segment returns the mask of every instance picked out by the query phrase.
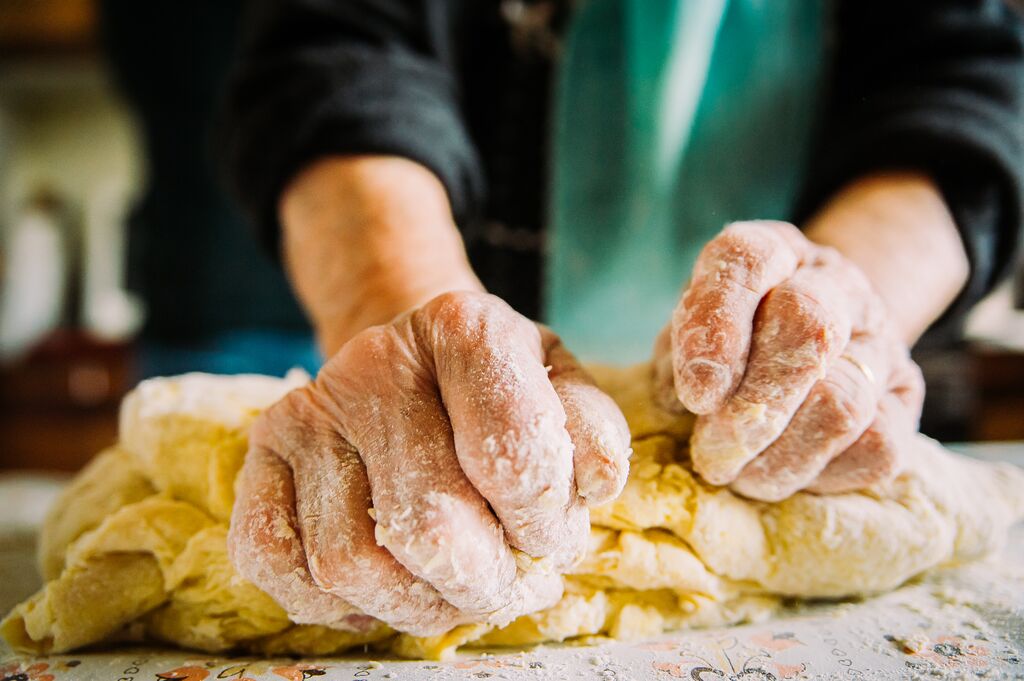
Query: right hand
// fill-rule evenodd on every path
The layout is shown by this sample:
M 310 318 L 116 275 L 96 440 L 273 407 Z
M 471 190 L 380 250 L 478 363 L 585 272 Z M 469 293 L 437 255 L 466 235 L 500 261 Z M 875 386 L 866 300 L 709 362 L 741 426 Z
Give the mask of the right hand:
M 730 224 L 703 249 L 694 268 L 694 277 L 655 349 L 657 392 L 665 407 L 680 404 L 698 416 L 689 447 L 693 467 L 709 484 L 724 485 L 751 499 L 778 502 L 803 489 L 828 494 L 860 490 L 895 477 L 902 467 L 901 455 L 918 426 L 924 389 L 921 375 L 886 306 L 859 267 L 835 249 L 812 242 L 792 224 L 769 221 L 749 221 Z
M 369 623 L 362 613 L 414 635 L 437 635 L 463 622 L 505 623 L 520 615 L 548 607 L 562 595 L 561 574 L 584 555 L 589 535 L 588 505 L 609 501 L 621 491 L 628 470 L 629 432 L 617 405 L 597 388 L 553 333 L 531 322 L 491 295 L 473 292 L 445 293 L 386 325 L 368 328 L 351 339 L 323 368 L 314 383 L 291 393 L 260 416 L 251 430 L 249 451 L 239 478 L 228 543 L 231 560 L 240 573 L 274 598 L 294 621 L 354 629 Z

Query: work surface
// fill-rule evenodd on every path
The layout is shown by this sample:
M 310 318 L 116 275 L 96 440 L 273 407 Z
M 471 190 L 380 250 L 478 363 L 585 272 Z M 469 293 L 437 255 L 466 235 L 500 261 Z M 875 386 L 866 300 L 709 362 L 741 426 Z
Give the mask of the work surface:
M 137 681 L 158 679 L 260 681 L 268 680 L 433 679 L 676 679 L 758 681 L 773 679 L 1024 679 L 1024 526 L 1017 526 L 1004 553 L 986 562 L 936 572 L 887 595 L 861 602 L 804 606 L 775 621 L 732 628 L 687 632 L 646 642 L 595 642 L 591 645 L 542 646 L 523 651 L 470 652 L 450 662 L 421 662 L 353 657 L 303 661 L 213 657 L 188 652 L 134 648 L 36 659 L 20 658 L 0 647 L 0 678 L 30 681 Z M 7 609 L 34 588 L 30 532 L 55 487 L 53 483 L 12 479 L 0 484 L 3 517 L 0 523 L 0 607 Z M 980 458 L 1003 459 L 1024 465 L 1024 444 L 957 448 Z

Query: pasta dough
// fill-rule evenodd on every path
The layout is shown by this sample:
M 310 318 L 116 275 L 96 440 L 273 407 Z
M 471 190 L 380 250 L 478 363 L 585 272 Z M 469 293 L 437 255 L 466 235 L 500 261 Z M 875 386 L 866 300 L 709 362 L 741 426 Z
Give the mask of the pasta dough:
M 916 439 L 907 472 L 888 484 L 858 493 L 828 496 L 800 493 L 778 504 L 752 502 L 698 480 L 688 467 L 687 442 L 693 418 L 659 411 L 650 397 L 650 366 L 625 369 L 593 368 L 599 383 L 620 404 L 630 425 L 634 450 L 628 484 L 618 500 L 593 510 L 589 555 L 565 579 L 565 596 L 551 609 L 522 617 L 500 630 L 472 624 L 429 639 L 395 633 L 382 624 L 360 634 L 292 623 L 271 598 L 235 574 L 225 554 L 227 522 L 233 501 L 233 481 L 246 452 L 246 432 L 258 412 L 309 378 L 295 373 L 283 379 L 253 376 L 217 377 L 198 374 L 146 381 L 124 400 L 118 446 L 100 453 L 64 492 L 44 525 L 39 559 L 47 582 L 42 590 L 13 610 L 0 625 L 0 631 L 16 650 L 34 653 L 63 652 L 89 644 L 127 640 L 155 640 L 212 652 L 239 649 L 261 654 L 327 655 L 367 642 L 405 656 L 439 658 L 462 645 L 520 645 L 594 635 L 639 639 L 673 629 L 750 621 L 770 615 L 783 597 L 841 598 L 883 592 L 936 565 L 980 557 L 998 548 L 1010 525 L 1024 514 L 1024 472 L 1010 465 L 980 463 L 954 455 L 923 436 Z

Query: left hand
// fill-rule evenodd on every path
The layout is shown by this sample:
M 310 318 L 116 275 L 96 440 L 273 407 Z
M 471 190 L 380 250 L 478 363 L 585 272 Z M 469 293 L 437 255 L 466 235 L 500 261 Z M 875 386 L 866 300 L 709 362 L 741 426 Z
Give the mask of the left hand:
M 916 432 L 924 393 L 923 378 L 890 319 L 887 309 L 860 269 L 834 249 L 813 244 L 794 225 L 778 222 L 735 222 L 706 245 L 696 263 L 693 278 L 654 350 L 659 397 L 663 403 L 674 402 L 699 415 L 690 445 L 694 469 L 709 483 L 728 486 L 747 497 L 767 501 L 779 501 L 802 489 L 825 493 L 852 491 L 887 479 L 897 474 L 904 439 Z

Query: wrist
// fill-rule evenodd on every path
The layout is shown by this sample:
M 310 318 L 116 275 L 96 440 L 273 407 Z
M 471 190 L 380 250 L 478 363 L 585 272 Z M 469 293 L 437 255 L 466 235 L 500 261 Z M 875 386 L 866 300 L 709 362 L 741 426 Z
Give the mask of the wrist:
M 310 313 L 321 349 L 328 357 L 339 349 L 351 338 L 366 328 L 387 323 L 403 313 L 419 307 L 440 294 L 451 291 L 464 290 L 482 291 L 483 287 L 466 264 L 464 271 L 398 273 L 391 270 L 381 281 L 369 276 L 365 281 L 354 285 L 349 294 L 340 299 L 337 305 L 323 307 L 316 313 Z
M 910 345 L 934 322 L 959 294 L 969 276 L 969 262 L 958 228 L 939 190 L 929 178 L 918 174 L 893 172 L 868 176 L 852 183 L 836 194 L 807 224 L 805 234 L 812 241 L 835 248 L 861 269 L 885 304 L 896 327 L 904 340 Z
M 285 257 L 290 278 L 317 331 L 324 352 L 331 355 L 347 340 L 366 327 L 383 323 L 445 291 L 464 289 L 483 290 L 472 272 L 442 184 L 429 170 L 409 160 L 390 157 L 336 157 L 318 161 L 298 175 L 283 193 L 280 205 Z

